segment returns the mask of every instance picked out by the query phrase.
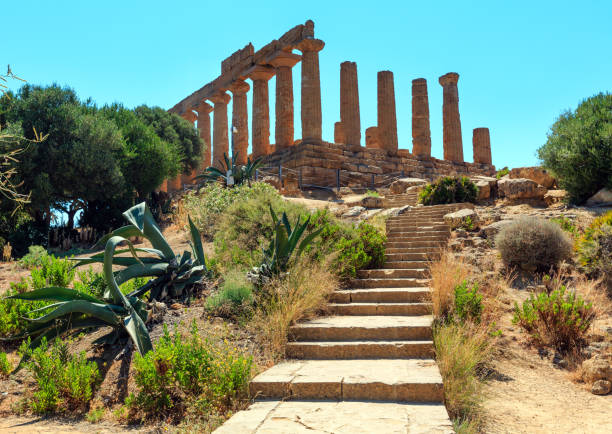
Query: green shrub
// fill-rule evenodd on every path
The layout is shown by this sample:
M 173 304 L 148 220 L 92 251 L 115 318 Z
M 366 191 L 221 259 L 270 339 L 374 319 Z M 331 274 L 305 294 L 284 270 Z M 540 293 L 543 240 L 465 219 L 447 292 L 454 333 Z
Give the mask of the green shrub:
M 595 277 L 601 277 L 609 290 L 612 290 L 612 211 L 598 218 L 591 224 L 583 236 L 577 243 L 577 250 L 580 265 L 587 273 Z
M 562 216 L 555 218 L 550 219 L 550 221 L 559 225 L 564 231 L 569 233 L 574 237 L 578 235 L 578 230 L 572 220 L 562 215 Z
M 523 217 L 503 227 L 495 239 L 495 244 L 501 254 L 504 263 L 508 266 L 519 266 L 524 269 L 530 271 L 542 270 L 546 271 L 551 267 L 558 265 L 563 260 L 569 259 L 572 254 L 572 243 L 568 237 L 557 224 L 542 219 L 530 217 Z
M 188 413 L 203 416 L 212 410 L 225 411 L 233 398 L 244 395 L 251 373 L 252 359 L 243 356 L 234 349 L 212 345 L 208 340 L 202 341 L 194 324 L 189 337 L 184 337 L 176 331 L 172 337 L 166 328 L 154 350 L 143 356 L 136 354 L 134 361 L 134 379 L 139 391 L 125 399 L 132 416 L 179 421 Z
M 365 194 L 366 197 L 381 197 L 381 196 L 377 191 L 373 190 L 367 190 Z
M 558 180 L 561 188 L 567 190 L 571 203 L 582 203 L 603 187 L 612 188 L 612 93 L 601 93 L 581 102 L 574 112 L 569 111 L 561 115 L 552 126 L 547 141 L 538 151 L 538 155 L 544 166 L 552 171 L 554 175 Z
M 496 176 L 496 177 L 498 180 L 507 175 L 510 171 L 508 167 L 507 166 L 497 171 Z
M 471 288 L 465 279 L 461 284 L 455 287 L 455 299 L 454 314 L 455 318 L 462 322 L 470 320 L 476 323 L 480 322 L 482 311 L 482 295 L 478 294 L 478 284 L 474 283 Z
M 348 238 L 343 237 L 335 244 L 335 249 L 338 253 L 333 263 L 333 269 L 339 277 L 355 277 L 357 270 L 371 268 L 380 268 L 384 265 L 385 257 L 385 248 L 386 236 L 382 234 L 370 224 L 361 222 L 356 229 L 356 236 Z
M 595 316 L 591 304 L 586 304 L 581 297 L 561 286 L 559 290 L 554 290 L 550 294 L 543 292 L 532 296 L 521 305 L 515 304 L 513 322 L 525 329 L 538 344 L 550 346 L 563 353 L 567 353 L 580 348 L 586 343 L 585 337 Z
M 75 275 L 74 263 L 67 259 L 59 259 L 52 255 L 45 255 L 40 258 L 40 264 L 38 267 L 31 269 L 31 280 L 33 289 L 38 289 L 52 286 L 67 287 L 73 283 Z
M 16 299 L 10 299 L 6 297 L 24 293 L 30 288 L 30 282 L 23 277 L 20 282 L 11 282 L 9 289 L 0 300 L 0 337 L 4 338 L 21 333 L 28 322 L 23 318 L 28 318 L 32 317 L 29 313 L 31 310 L 43 307 L 49 303 L 40 301 L 34 302 Z
M 50 346 L 44 337 L 42 344 L 32 351 L 27 348 L 29 342 L 25 341 L 22 350 L 29 358 L 25 365 L 32 374 L 36 383 L 36 389 L 27 400 L 28 407 L 35 413 L 41 414 L 55 412 L 72 411 L 76 410 L 83 411 L 92 398 L 94 389 L 100 380 L 100 375 L 96 363 L 87 361 L 84 351 L 76 355 L 71 355 L 68 350 L 69 342 L 56 339 Z
M 419 194 L 419 198 L 420 202 L 426 205 L 447 204 L 452 203 L 475 202 L 478 194 L 478 187 L 466 177 L 442 177 L 433 183 L 426 185 Z
M 8 376 L 11 372 L 13 368 L 12 364 L 11 363 L 8 359 L 7 354 L 4 352 L 0 352 L 0 378 L 7 378 Z
M 224 277 L 224 281 L 217 292 L 209 297 L 206 302 L 207 309 L 217 316 L 227 317 L 251 313 L 253 302 L 253 286 L 246 278 L 246 273 L 238 269 L 229 271 Z
M 43 247 L 39 245 L 28 246 L 28 253 L 19 260 L 19 264 L 24 268 L 30 269 L 36 267 L 41 267 L 43 258 L 48 256 L 47 250 Z

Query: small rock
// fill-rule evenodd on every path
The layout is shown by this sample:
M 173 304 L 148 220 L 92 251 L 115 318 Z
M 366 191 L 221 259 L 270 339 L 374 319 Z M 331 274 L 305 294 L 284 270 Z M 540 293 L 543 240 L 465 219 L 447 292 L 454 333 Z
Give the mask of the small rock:
M 469 235 L 468 234 L 466 230 L 461 228 L 457 228 L 454 233 L 457 238 L 465 238 Z
M 610 362 L 598 356 L 593 357 L 593 358 L 585 360 L 582 364 L 582 377 L 586 382 L 590 382 L 600 380 L 612 380 L 612 367 L 610 366 Z
M 608 394 L 611 390 L 612 388 L 612 384 L 610 381 L 606 380 L 597 380 L 593 385 L 591 391 L 593 394 L 600 395 L 604 395 Z
M 379 208 L 383 208 L 383 198 L 379 197 L 367 196 L 361 200 L 361 205 L 366 208 L 370 209 Z
M 471 224 L 472 228 L 477 228 L 479 221 L 478 214 L 472 209 L 462 209 L 455 212 L 444 215 L 444 219 L 445 223 L 449 225 L 453 229 L 467 226 L 468 220 Z
M 587 200 L 586 205 L 589 206 L 612 206 L 612 191 L 605 188 L 601 188 L 597 193 Z
M 544 196 L 543 198 L 545 202 L 548 206 L 550 206 L 554 204 L 562 202 L 566 197 L 568 193 L 564 190 L 549 190 Z
M 174 303 L 170 305 L 170 309 L 175 310 L 179 310 L 185 307 L 180 303 Z
M 355 207 L 350 208 L 343 214 L 342 215 L 343 218 L 357 217 L 358 216 L 366 210 L 367 209 L 361 206 L 353 206 Z

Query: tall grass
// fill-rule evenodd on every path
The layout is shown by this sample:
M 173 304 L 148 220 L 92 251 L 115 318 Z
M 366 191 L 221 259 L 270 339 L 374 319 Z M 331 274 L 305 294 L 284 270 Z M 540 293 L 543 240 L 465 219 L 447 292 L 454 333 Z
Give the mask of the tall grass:
M 257 319 L 253 325 L 259 329 L 263 340 L 266 356 L 275 361 L 280 359 L 284 354 L 287 342 L 289 328 L 298 321 L 312 316 L 325 310 L 328 298 L 338 285 L 338 280 L 329 270 L 327 266 L 311 262 L 303 258 L 294 265 L 287 276 L 275 279 L 268 283 L 265 292 L 271 295 L 262 305 L 256 315 Z
M 438 318 L 446 318 L 451 311 L 454 303 L 454 298 L 455 288 L 470 278 L 471 274 L 470 266 L 461 259 L 456 258 L 450 250 L 443 250 L 439 260 L 430 264 L 432 306 L 434 316 Z

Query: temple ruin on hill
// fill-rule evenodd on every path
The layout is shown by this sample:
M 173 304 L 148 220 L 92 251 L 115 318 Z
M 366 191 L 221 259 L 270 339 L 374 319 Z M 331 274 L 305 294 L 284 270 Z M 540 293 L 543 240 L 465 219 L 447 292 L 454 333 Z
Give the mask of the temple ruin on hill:
M 443 160 L 432 158 L 427 83 L 423 77 L 412 80 L 412 153 L 407 149 L 398 149 L 397 123 L 393 72 L 378 71 L 377 125 L 365 129 L 365 146 L 362 145 L 357 69 L 355 62 L 343 62 L 340 66 L 340 121 L 334 124 L 334 143 L 322 141 L 321 89 L 319 67 L 319 53 L 326 43 L 314 36 L 314 22 L 310 21 L 295 27 L 257 51 L 250 43 L 221 62 L 221 75 L 179 102 L 169 110 L 196 124 L 206 145 L 202 168 L 218 163 L 225 153 L 229 154 L 230 140 L 228 129 L 228 103 L 232 102 L 232 154 L 240 165 L 246 163 L 249 140 L 249 125 L 246 93 L 252 88 L 251 158 L 265 156 L 267 167 L 278 167 L 280 172 L 298 174 L 301 185 L 334 186 L 338 185 L 357 186 L 380 185 L 379 181 L 392 176 L 406 176 L 433 179 L 441 175 L 458 174 L 493 175 L 489 131 L 486 127 L 473 129 L 473 163 L 464 162 L 457 86 L 459 75 L 453 72 L 440 76 L 439 82 L 443 90 Z M 301 60 L 301 105 L 300 110 L 302 138 L 297 141 L 294 136 L 294 109 L 292 68 Z M 274 144 L 270 144 L 270 118 L 268 81 L 276 75 Z M 191 181 L 192 175 L 185 175 L 165 184 L 162 189 L 173 192 Z M 211 111 L 213 119 L 211 140 Z

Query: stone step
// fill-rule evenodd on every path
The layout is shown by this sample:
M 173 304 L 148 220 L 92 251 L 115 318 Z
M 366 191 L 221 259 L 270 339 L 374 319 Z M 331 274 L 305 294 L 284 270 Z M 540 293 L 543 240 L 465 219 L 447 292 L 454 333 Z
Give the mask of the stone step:
M 394 234 L 386 239 L 389 242 L 395 242 L 418 241 L 445 241 L 449 238 L 449 234 L 433 235 L 424 235 L 404 236 L 406 235 L 401 236 L 397 236 Z
M 410 316 L 346 316 L 333 316 L 318 318 L 290 327 L 290 339 L 296 341 L 336 341 L 359 340 L 431 340 L 432 315 Z
M 395 231 L 387 234 L 387 239 L 391 239 L 404 237 L 425 236 L 439 236 L 448 238 L 450 235 L 450 231 L 442 229 L 438 230 L 424 230 L 417 228 L 404 228 L 401 230 Z
M 396 269 L 416 269 L 428 267 L 430 262 L 425 260 L 421 261 L 417 260 L 407 260 L 405 261 L 400 260 L 396 261 L 385 261 L 385 268 Z
M 346 303 L 355 302 L 359 303 L 372 302 L 385 303 L 420 302 L 427 301 L 430 297 L 429 292 L 429 288 L 425 287 L 419 287 L 415 288 L 381 288 L 359 289 L 338 290 L 332 293 L 330 301 L 334 303 Z
M 213 433 L 218 434 L 257 433 L 325 433 L 344 434 L 367 433 L 426 433 L 449 434 L 454 433 L 453 426 L 449 419 L 445 406 L 441 403 L 409 403 L 342 401 L 332 400 L 321 401 L 299 400 L 284 401 L 270 400 L 261 400 L 253 403 L 247 410 L 239 411 Z
M 434 360 L 430 359 L 381 359 L 379 360 L 294 360 L 280 363 L 255 377 L 249 384 L 251 396 L 271 398 L 361 400 L 407 402 L 443 402 L 443 388 L 441 376 Z
M 387 251 L 385 255 L 385 266 L 390 263 L 400 261 L 429 261 L 438 257 L 439 257 L 440 253 L 439 251 L 433 252 L 419 252 L 403 251 L 406 249 L 401 249 L 400 248 L 401 252 L 393 253 Z
M 426 287 L 429 283 L 429 279 L 409 278 L 371 278 L 367 279 L 350 279 L 350 286 L 356 288 L 392 288 L 415 287 Z
M 407 224 L 394 226 L 385 228 L 387 231 L 387 235 L 397 232 L 428 231 L 450 231 L 447 225 L 443 223 L 437 223 L 435 224 Z
M 372 315 L 385 315 L 389 316 L 408 315 L 425 315 L 430 314 L 432 310 L 431 303 L 358 303 L 353 302 L 349 303 L 332 303 L 328 305 L 331 313 L 338 315 L 355 315 L 359 316 Z
M 386 254 L 409 253 L 423 253 L 428 254 L 433 253 L 437 253 L 439 254 L 443 246 L 442 245 L 435 247 L 403 247 L 399 248 L 393 247 L 387 247 L 385 250 Z
M 432 358 L 434 354 L 433 342 L 430 340 L 425 341 L 362 341 L 308 342 L 289 342 L 287 345 L 286 354 L 287 358 L 302 359 L 367 359 L 371 358 L 380 359 L 425 358 Z
M 446 245 L 447 240 L 442 241 L 388 241 L 386 244 L 386 249 L 393 248 L 407 248 L 436 247 L 440 247 Z
M 384 269 L 363 270 L 359 270 L 357 273 L 358 278 L 362 279 L 375 278 L 425 278 L 428 274 L 428 270 L 424 268 L 402 269 L 393 269 L 388 267 Z

